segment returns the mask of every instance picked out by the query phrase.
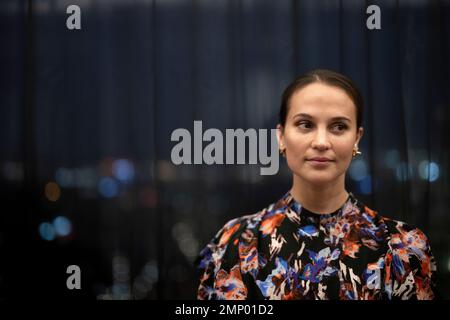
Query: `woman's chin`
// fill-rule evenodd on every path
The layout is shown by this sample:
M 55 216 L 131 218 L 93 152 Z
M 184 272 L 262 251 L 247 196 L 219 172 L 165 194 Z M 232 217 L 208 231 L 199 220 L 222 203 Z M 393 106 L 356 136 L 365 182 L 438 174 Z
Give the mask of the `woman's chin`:
M 333 175 L 328 172 L 311 172 L 306 175 L 300 175 L 301 179 L 306 181 L 312 184 L 323 185 L 329 184 L 331 182 L 337 179 L 337 175 Z

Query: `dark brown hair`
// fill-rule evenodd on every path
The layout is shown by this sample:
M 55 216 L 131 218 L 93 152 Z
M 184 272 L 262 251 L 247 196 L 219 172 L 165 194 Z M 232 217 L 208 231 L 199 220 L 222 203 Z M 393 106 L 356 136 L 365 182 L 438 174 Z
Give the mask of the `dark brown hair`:
M 330 70 L 322 69 L 315 69 L 299 77 L 286 87 L 283 93 L 279 114 L 279 122 L 284 128 L 289 107 L 289 101 L 292 95 L 298 90 L 310 84 L 317 82 L 340 88 L 345 91 L 352 100 L 356 108 L 357 130 L 362 124 L 364 105 L 363 98 L 355 84 L 347 77 L 339 73 Z

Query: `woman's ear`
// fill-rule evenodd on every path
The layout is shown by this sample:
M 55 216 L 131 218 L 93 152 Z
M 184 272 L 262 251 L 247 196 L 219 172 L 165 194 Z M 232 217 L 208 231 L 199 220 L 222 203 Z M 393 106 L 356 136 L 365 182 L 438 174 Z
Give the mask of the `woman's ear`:
M 357 134 L 357 138 L 355 144 L 358 145 L 364 133 L 364 129 L 363 127 L 359 127 Z
M 280 124 L 278 124 L 276 128 L 277 130 L 277 136 L 278 144 L 280 149 L 285 149 L 284 140 L 284 127 Z

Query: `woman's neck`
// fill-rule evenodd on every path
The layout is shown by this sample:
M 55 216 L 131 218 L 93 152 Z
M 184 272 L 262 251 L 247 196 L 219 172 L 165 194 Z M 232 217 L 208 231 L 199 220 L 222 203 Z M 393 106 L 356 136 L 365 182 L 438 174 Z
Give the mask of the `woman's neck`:
M 339 209 L 348 198 L 348 193 L 345 189 L 345 175 L 343 175 L 334 181 L 328 182 L 322 185 L 313 184 L 300 178 L 294 174 L 293 179 L 293 185 L 290 192 L 294 199 L 307 209 L 315 213 L 324 214 L 333 212 Z

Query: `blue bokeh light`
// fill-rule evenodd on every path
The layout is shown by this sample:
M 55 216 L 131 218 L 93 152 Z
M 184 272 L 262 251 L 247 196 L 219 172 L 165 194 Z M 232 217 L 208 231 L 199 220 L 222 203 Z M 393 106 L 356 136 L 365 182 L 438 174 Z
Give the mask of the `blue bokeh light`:
M 398 150 L 392 149 L 394 150 L 388 150 L 390 151 L 386 152 L 385 158 L 384 160 L 387 167 L 395 170 L 400 160 L 400 158 Z
M 349 173 L 352 179 L 356 181 L 361 181 L 365 179 L 367 175 L 368 169 L 366 161 L 365 161 L 361 159 L 358 159 L 353 161 L 349 169 Z
M 357 182 L 358 191 L 362 194 L 368 195 L 372 193 L 372 180 L 371 175 L 366 175 L 363 179 Z
M 72 230 L 72 225 L 70 221 L 70 220 L 65 217 L 61 216 L 59 216 L 54 219 L 53 224 L 55 231 L 58 236 L 66 236 L 70 234 Z
M 47 241 L 51 241 L 55 239 L 55 230 L 52 224 L 48 223 L 49 222 L 44 222 L 39 225 L 39 233 L 42 239 L 43 239 Z
M 119 159 L 113 162 L 112 169 L 113 174 L 119 181 L 123 182 L 127 182 L 133 180 L 135 173 L 133 164 L 128 160 L 124 159 Z
M 74 183 L 74 177 L 73 172 L 69 169 L 68 169 L 61 167 L 56 170 L 55 175 L 55 179 L 58 184 L 62 187 L 72 187 Z
M 118 195 L 119 191 L 119 187 L 118 183 L 114 178 L 108 177 L 105 177 L 101 178 L 98 184 L 98 189 L 100 194 L 105 197 L 108 198 L 112 198 Z
M 426 160 L 422 161 L 419 165 L 419 174 L 422 179 L 427 180 L 430 182 L 434 182 L 435 181 L 439 178 L 440 172 L 439 166 L 438 164 L 434 162 L 430 162 Z

